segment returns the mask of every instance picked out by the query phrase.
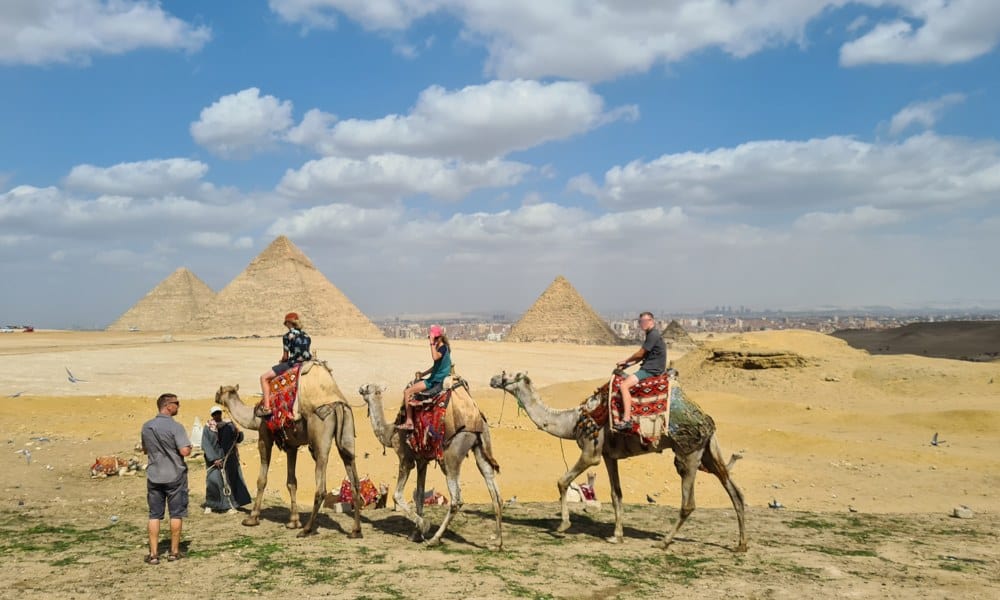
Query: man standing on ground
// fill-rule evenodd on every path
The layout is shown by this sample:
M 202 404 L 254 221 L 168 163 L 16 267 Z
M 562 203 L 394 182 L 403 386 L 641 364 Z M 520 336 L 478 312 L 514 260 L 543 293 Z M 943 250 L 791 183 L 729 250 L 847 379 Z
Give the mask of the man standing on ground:
M 187 516 L 189 491 L 188 484 L 188 470 L 184 458 L 191 454 L 192 445 L 184 428 L 172 418 L 179 412 L 179 402 L 175 394 L 161 394 L 157 400 L 158 415 L 143 425 L 141 433 L 143 451 L 148 455 L 147 482 L 149 552 L 145 560 L 149 564 L 159 564 L 158 546 L 160 523 L 164 516 L 164 508 L 170 509 L 170 549 L 167 559 L 172 561 L 182 558 L 179 547 L 183 516 Z
M 666 346 L 661 334 L 656 327 L 654 318 L 651 312 L 642 312 L 639 317 L 639 326 L 646 334 L 642 347 L 625 360 L 617 363 L 618 367 L 623 369 L 641 360 L 640 369 L 633 374 L 627 376 L 621 381 L 620 390 L 623 403 L 623 420 L 614 426 L 616 431 L 632 431 L 631 417 L 632 407 L 632 400 L 629 389 L 643 379 L 658 376 L 664 373 L 666 369 Z

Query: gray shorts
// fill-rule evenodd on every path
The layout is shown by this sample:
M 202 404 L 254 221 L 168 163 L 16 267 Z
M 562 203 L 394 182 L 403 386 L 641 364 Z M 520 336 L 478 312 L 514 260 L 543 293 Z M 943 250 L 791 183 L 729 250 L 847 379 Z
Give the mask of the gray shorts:
M 280 375 L 285 372 L 291 369 L 296 364 L 289 362 L 282 362 L 273 366 L 272 370 L 276 375 Z
M 639 382 L 647 378 L 659 376 L 658 375 L 649 373 L 643 369 L 639 369 L 634 374 L 637 378 Z
M 178 481 L 166 484 L 158 484 L 147 480 L 147 500 L 149 507 L 149 520 L 159 520 L 164 518 L 165 508 L 169 510 L 170 518 L 182 518 L 187 516 L 189 500 L 188 478 L 186 472 Z

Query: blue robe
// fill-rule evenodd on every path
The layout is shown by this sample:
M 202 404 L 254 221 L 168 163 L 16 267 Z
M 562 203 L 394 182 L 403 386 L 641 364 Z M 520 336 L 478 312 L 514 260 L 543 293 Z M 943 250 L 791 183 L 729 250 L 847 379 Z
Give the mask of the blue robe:
M 217 511 L 223 511 L 249 504 L 252 500 L 243 477 L 236 445 L 245 439 L 242 431 L 237 431 L 232 422 L 219 422 L 216 433 L 205 425 L 202 435 L 202 447 L 208 468 L 206 478 L 206 497 L 205 506 Z M 221 460 L 226 456 L 226 452 L 230 453 L 224 465 L 225 481 L 223 477 L 223 471 L 212 466 L 216 460 Z M 229 484 L 230 495 L 225 494 L 225 483 Z

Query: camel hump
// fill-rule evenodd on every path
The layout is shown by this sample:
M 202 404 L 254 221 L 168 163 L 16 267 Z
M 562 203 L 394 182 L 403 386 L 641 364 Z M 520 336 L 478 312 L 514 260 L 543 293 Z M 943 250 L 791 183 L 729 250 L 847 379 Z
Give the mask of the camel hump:
M 446 415 L 446 421 L 451 427 L 453 432 L 467 431 L 474 433 L 482 433 L 486 427 L 486 422 L 479 408 L 469 393 L 467 384 L 465 385 L 453 385 L 451 392 L 451 398 Z
M 337 402 L 347 403 L 347 400 L 333 376 L 331 368 L 325 361 L 314 360 L 303 363 L 300 373 L 296 416 L 315 413 L 317 408 Z

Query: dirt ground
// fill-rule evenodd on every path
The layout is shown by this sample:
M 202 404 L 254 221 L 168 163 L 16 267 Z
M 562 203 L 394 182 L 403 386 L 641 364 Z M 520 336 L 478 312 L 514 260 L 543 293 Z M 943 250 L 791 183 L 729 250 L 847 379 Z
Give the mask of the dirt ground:
M 574 528 L 558 535 L 555 481 L 579 451 L 537 430 L 511 399 L 487 388 L 488 378 L 501 371 L 529 371 L 549 405 L 566 408 L 580 402 L 630 348 L 455 342 L 456 363 L 494 429 L 494 446 L 505 500 L 504 551 L 489 551 L 492 516 L 485 487 L 471 461 L 461 476 L 467 506 L 440 548 L 408 542 L 409 522 L 390 508 L 363 512 L 363 540 L 346 539 L 350 516 L 324 510 L 318 535 L 300 540 L 282 526 L 288 515 L 282 456 L 273 463 L 261 527 L 241 527 L 242 515 L 202 515 L 205 468 L 200 458 L 191 461 L 192 514 L 185 522 L 186 559 L 153 567 L 145 565 L 145 483 L 140 475 L 91 480 L 88 467 L 97 455 L 133 456 L 141 423 L 154 415 L 154 396 L 169 390 L 181 396 L 180 421 L 188 428 L 196 415 L 204 421 L 218 385 L 239 383 L 250 399 L 260 372 L 275 360 L 276 339 L 218 340 L 139 333 L 38 332 L 0 335 L 0 467 L 4 472 L 0 505 L 0 565 L 7 577 L 0 596 L 13 598 L 186 597 L 207 593 L 407 598 L 431 592 L 440 597 L 624 598 L 675 592 L 694 598 L 890 597 L 973 598 L 996 596 L 1000 588 L 1000 552 L 995 541 L 1000 518 L 1000 365 L 902 355 L 874 357 L 835 338 L 807 332 L 766 332 L 705 341 L 709 350 L 671 353 L 686 392 L 716 419 L 722 451 L 742 453 L 733 477 L 747 495 L 750 550 L 734 555 L 737 522 L 719 482 L 702 473 L 695 488 L 699 507 L 668 552 L 652 546 L 676 519 L 680 485 L 669 455 L 650 455 L 622 462 L 626 544 L 615 547 L 602 541 L 614 527 L 603 466 L 596 470 L 601 509 L 574 510 Z M 430 363 L 423 342 L 319 339 L 313 343 L 330 363 L 356 414 L 360 473 L 391 485 L 396 471 L 394 455 L 380 452 L 356 389 L 367 382 L 389 385 L 392 399 L 410 373 Z M 799 357 L 782 368 L 749 369 L 714 359 L 714 351 Z M 300 459 L 298 502 L 306 507 L 314 491 L 308 454 Z M 251 432 L 240 457 L 252 493 L 259 463 Z M 334 487 L 345 474 L 335 458 L 327 474 Z M 960 504 L 973 509 L 972 520 L 948 516 Z M 432 467 L 428 484 L 443 490 L 443 476 Z M 437 507 L 427 509 L 435 525 L 443 513 Z M 68 382 L 66 368 L 84 382 Z M 768 509 L 776 499 L 785 509 Z

